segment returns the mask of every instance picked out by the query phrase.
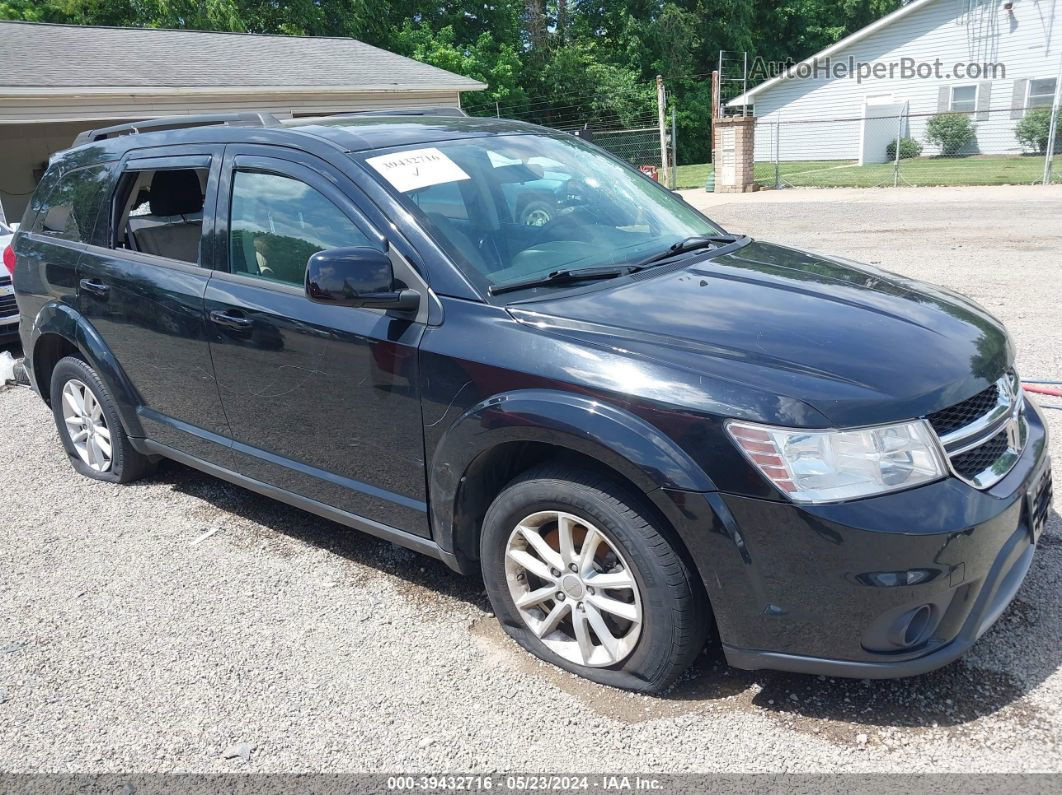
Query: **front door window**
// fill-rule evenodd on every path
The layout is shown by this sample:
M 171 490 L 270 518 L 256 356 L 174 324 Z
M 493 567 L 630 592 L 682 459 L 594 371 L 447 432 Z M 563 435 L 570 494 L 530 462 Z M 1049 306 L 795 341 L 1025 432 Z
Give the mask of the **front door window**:
M 309 185 L 297 179 L 276 174 L 252 171 L 236 171 L 234 176 L 230 220 L 230 260 L 232 272 L 298 286 L 303 285 L 308 258 L 319 251 L 332 248 L 376 245 L 334 203 Z

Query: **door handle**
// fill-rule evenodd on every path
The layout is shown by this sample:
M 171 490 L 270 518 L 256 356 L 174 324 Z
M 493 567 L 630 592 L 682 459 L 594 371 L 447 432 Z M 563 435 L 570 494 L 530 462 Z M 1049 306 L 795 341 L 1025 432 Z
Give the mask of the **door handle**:
M 245 330 L 250 328 L 253 324 L 252 320 L 244 316 L 236 310 L 214 310 L 209 313 L 210 320 L 216 324 L 228 328 L 240 330 Z
M 82 279 L 79 283 L 81 289 L 99 298 L 104 298 L 108 295 L 110 287 L 100 281 L 92 279 Z

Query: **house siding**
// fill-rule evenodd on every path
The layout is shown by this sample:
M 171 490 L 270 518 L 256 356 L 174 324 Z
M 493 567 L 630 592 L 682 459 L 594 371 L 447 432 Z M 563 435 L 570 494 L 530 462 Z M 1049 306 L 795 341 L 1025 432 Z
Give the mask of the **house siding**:
M 756 160 L 771 160 L 777 155 L 781 160 L 858 160 L 865 98 L 890 94 L 908 103 L 908 118 L 901 122 L 894 118 L 869 124 L 887 124 L 923 143 L 925 156 L 940 153 L 925 141 L 925 127 L 931 116 L 946 108 L 952 85 L 978 85 L 978 96 L 972 120 L 976 125 L 977 140 L 965 150 L 971 154 L 1019 154 L 1023 151 L 1014 136 L 1014 127 L 1020 117 L 1028 79 L 1053 78 L 1058 71 L 1062 18 L 1051 21 L 1056 12 L 1055 2 L 1014 1 L 1012 16 L 998 3 L 974 0 L 936 0 L 834 54 L 833 63 L 851 58 L 857 63 L 898 63 L 906 57 L 922 63 L 940 58 L 945 76 L 956 63 L 1003 63 L 1006 77 L 970 79 L 903 79 L 899 77 L 867 80 L 810 78 L 784 80 L 753 97 L 757 124 Z M 1062 2 L 1056 13 L 1062 17 Z

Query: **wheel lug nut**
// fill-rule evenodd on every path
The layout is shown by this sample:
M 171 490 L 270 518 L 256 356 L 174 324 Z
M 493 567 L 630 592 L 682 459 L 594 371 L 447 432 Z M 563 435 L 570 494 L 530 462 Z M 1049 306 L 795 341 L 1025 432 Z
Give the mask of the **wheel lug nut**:
M 585 609 L 583 602 L 578 602 L 577 605 L 577 609 L 580 611 L 584 611 Z
M 565 594 L 562 592 L 557 592 L 556 597 L 557 601 L 564 601 L 565 599 Z
M 578 568 L 576 564 L 573 563 L 569 565 L 569 567 L 570 571 L 574 572 L 578 572 Z
M 552 567 L 551 572 L 552 576 L 556 578 L 560 576 L 562 572 L 558 569 Z
M 587 593 L 593 596 L 595 592 L 593 587 L 591 586 L 587 586 Z

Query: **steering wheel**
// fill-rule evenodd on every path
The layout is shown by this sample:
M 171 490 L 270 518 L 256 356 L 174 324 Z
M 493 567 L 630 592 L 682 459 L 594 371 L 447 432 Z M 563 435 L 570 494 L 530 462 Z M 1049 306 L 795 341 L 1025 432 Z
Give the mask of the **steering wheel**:
M 585 207 L 577 207 L 558 215 L 538 228 L 531 244 L 536 245 L 540 243 L 558 239 L 591 241 L 592 237 L 589 232 L 588 227 L 598 224 L 597 214 Z

